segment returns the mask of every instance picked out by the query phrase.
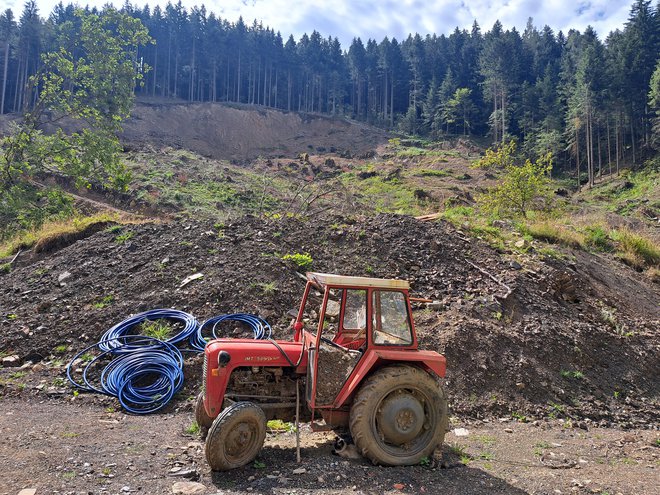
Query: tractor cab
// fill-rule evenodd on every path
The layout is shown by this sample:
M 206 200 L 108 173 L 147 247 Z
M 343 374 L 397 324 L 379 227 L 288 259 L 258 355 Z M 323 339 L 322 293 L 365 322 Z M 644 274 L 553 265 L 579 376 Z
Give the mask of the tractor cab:
M 401 280 L 353 277 L 319 273 L 308 273 L 306 288 L 294 326 L 294 341 L 302 341 L 308 353 L 306 389 L 306 399 L 310 410 L 339 408 L 354 390 L 352 383 L 360 383 L 362 367 L 357 366 L 365 355 L 370 361 L 379 357 L 369 350 L 379 352 L 413 350 L 418 346 L 412 318 L 409 297 L 409 282 Z M 320 412 L 326 421 L 334 418 L 333 424 L 343 415 L 335 413 Z M 317 311 L 312 301 L 321 297 L 322 301 Z M 315 320 L 304 315 L 316 315 Z M 354 380 L 347 380 L 355 373 Z

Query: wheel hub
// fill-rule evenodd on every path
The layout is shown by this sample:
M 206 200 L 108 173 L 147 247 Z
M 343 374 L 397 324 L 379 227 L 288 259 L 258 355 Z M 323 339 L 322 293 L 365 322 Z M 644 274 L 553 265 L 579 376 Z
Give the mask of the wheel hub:
M 242 452 L 250 445 L 254 436 L 254 432 L 247 423 L 241 423 L 228 435 L 226 445 L 227 453 L 233 456 L 240 456 Z
M 425 415 L 423 406 L 417 398 L 410 394 L 406 393 L 392 396 L 385 399 L 378 410 L 376 418 L 380 431 L 383 436 L 383 440 L 390 444 L 401 445 L 409 442 L 416 438 L 424 426 Z

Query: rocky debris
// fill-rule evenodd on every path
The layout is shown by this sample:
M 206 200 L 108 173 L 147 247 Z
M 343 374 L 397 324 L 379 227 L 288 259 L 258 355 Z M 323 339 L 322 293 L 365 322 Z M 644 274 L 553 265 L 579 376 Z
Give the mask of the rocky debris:
M 190 495 L 206 493 L 208 488 L 203 484 L 196 482 L 177 482 L 172 485 L 172 493 L 175 495 Z
M 660 290 L 623 265 L 588 253 L 574 252 L 575 262 L 552 259 L 516 261 L 522 269 L 514 269 L 511 258 L 441 222 L 422 222 L 406 216 L 382 215 L 366 218 L 336 217 L 307 222 L 292 218 L 272 220 L 247 216 L 224 225 L 221 237 L 212 225 L 193 222 L 126 226 L 123 231 L 132 233 L 131 243 L 116 243 L 114 232 L 102 231 L 31 263 L 27 252 L 13 272 L 4 275 L 0 304 L 5 316 L 0 319 L 0 349 L 37 363 L 54 355 L 55 349 L 65 344 L 67 351 L 57 359 L 64 361 L 89 342 L 97 340 L 107 328 L 142 310 L 171 307 L 192 313 L 200 320 L 223 313 L 246 312 L 261 315 L 272 325 L 274 338 L 290 338 L 290 313 L 295 313 L 305 284 L 292 266 L 281 259 L 282 254 L 309 253 L 313 260 L 309 270 L 341 274 L 404 279 L 411 281 L 412 295 L 434 301 L 414 304 L 414 317 L 421 347 L 444 353 L 448 362 L 446 387 L 453 413 L 478 418 L 518 415 L 533 419 L 551 414 L 577 425 L 582 418 L 590 419 L 589 427 L 614 421 L 629 425 L 652 423 L 657 414 L 660 383 L 654 377 L 660 364 L 658 341 Z M 197 364 L 186 367 L 186 385 L 194 388 L 200 378 Z M 238 336 L 245 332 L 229 325 L 218 329 L 221 335 Z M 204 273 L 204 277 L 179 289 L 181 283 L 190 273 Z M 61 267 L 68 267 L 67 277 L 60 286 Z
M 20 357 L 17 355 L 9 355 L 11 356 L 7 356 L 3 357 L 1 362 L 3 367 L 16 367 L 20 366 L 21 362 Z

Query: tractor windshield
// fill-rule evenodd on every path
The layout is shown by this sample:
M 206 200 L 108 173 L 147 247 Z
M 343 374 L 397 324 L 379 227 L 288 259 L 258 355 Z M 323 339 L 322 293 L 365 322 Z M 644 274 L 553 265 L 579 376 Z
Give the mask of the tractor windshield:
M 405 296 L 402 292 L 394 291 L 373 291 L 373 340 L 375 344 L 400 345 L 412 345 L 412 333 L 408 311 L 407 302 Z

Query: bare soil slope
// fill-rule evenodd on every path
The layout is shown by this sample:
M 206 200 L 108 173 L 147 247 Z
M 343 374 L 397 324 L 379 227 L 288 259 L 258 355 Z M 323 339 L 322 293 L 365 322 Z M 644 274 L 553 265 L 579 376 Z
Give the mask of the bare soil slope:
M 304 222 L 291 218 L 272 222 L 248 216 L 218 230 L 210 225 L 173 223 L 156 225 L 137 225 L 96 233 L 33 263 L 28 252 L 19 258 L 19 267 L 0 278 L 5 289 L 0 295 L 0 351 L 19 354 L 23 361 L 52 361 L 60 348 L 64 360 L 88 342 L 96 341 L 106 329 L 133 313 L 164 306 L 190 311 L 200 319 L 227 312 L 253 312 L 271 321 L 279 337 L 289 338 L 287 310 L 295 309 L 303 287 L 292 263 L 282 261 L 281 255 L 308 252 L 313 257 L 313 270 L 346 274 L 397 277 L 411 280 L 415 294 L 440 301 L 428 308 L 420 307 L 416 314 L 422 345 L 445 353 L 448 359 L 448 390 L 454 413 L 479 418 L 513 414 L 517 417 L 557 417 L 584 426 L 595 423 L 603 425 L 651 426 L 657 418 L 660 393 L 657 372 L 660 368 L 659 327 L 660 290 L 626 267 L 602 257 L 577 252 L 577 262 L 530 259 L 520 266 L 480 241 L 467 239 L 448 224 L 421 222 L 406 216 L 382 215 L 349 223 Z M 180 289 L 183 278 L 200 271 L 205 276 Z M 11 378 L 3 383 L 11 391 L 18 386 Z M 192 377 L 191 394 L 198 385 Z
M 241 161 L 247 161 L 260 157 L 292 157 L 305 152 L 339 151 L 345 154 L 358 155 L 366 153 L 387 142 L 387 133 L 372 127 L 343 119 L 311 114 L 287 112 L 261 107 L 245 105 L 172 103 L 165 101 L 152 101 L 142 100 L 135 106 L 131 118 L 125 124 L 122 139 L 128 146 L 140 148 L 149 145 L 159 148 L 164 146 L 187 149 L 211 158 Z

